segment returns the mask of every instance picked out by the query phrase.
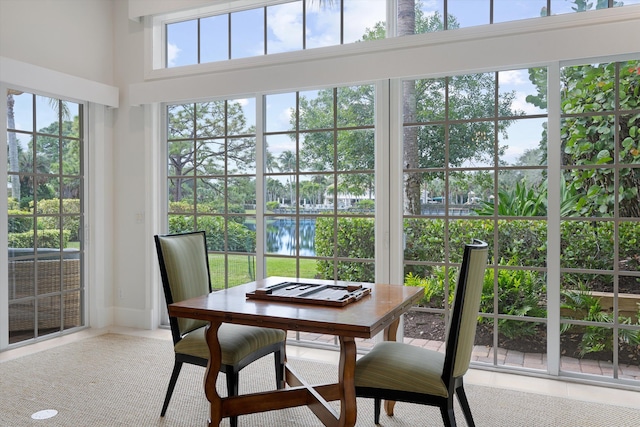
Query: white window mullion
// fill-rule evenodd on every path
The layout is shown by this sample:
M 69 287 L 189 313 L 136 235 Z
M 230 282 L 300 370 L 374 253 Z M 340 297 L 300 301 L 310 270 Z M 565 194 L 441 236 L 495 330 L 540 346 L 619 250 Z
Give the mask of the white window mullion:
M 389 103 L 386 109 L 389 119 L 388 131 L 389 137 L 389 157 L 389 217 L 390 225 L 389 229 L 390 265 L 390 283 L 404 284 L 404 239 L 403 216 L 403 199 L 404 195 L 403 184 L 403 137 L 402 114 L 403 96 L 401 80 L 391 80 L 389 84 Z
M 256 280 L 266 277 L 266 265 L 264 257 L 265 251 L 265 235 L 266 229 L 264 215 L 266 185 L 264 177 L 265 167 L 265 142 L 264 133 L 266 117 L 264 105 L 265 99 L 265 95 L 257 95 L 255 101 L 256 109 L 255 113 L 256 121 L 256 206 L 256 267 L 255 276 Z
M 0 274 L 0 349 L 5 349 L 8 345 L 8 294 L 8 274 Z M 0 247 L 8 247 L 8 222 L 7 218 L 8 198 L 4 196 L 0 198 Z M 0 122 L 0 139 L 2 147 L 7 147 L 7 102 L 0 102 L 0 115 L 3 119 Z M 0 176 L 7 177 L 7 150 L 3 148 L 0 152 Z M 4 272 L 8 271 L 8 260 L 7 256 L 0 256 L 0 271 Z M 5 100 L 7 96 L 7 86 L 0 84 L 0 92 Z M 3 193 L 6 195 L 7 187 L 7 181 L 2 180 Z
M 560 257 L 561 234 L 560 229 L 560 201 L 561 175 L 561 141 L 560 130 L 561 126 L 560 85 L 560 64 L 556 62 L 549 65 L 547 86 L 548 100 L 548 142 L 547 151 L 548 171 L 547 248 L 547 269 L 548 273 L 547 288 L 547 363 L 548 373 L 555 376 L 559 375 L 560 365 Z

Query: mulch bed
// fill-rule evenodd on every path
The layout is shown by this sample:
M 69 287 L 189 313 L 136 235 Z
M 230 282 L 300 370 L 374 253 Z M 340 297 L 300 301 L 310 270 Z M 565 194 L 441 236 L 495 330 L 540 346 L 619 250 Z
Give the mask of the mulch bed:
M 441 315 L 417 311 L 411 311 L 405 315 L 404 332 L 406 337 L 440 341 L 444 341 L 445 332 L 446 328 Z M 547 337 L 546 330 L 546 325 L 539 325 L 534 335 L 509 339 L 499 336 L 499 348 L 527 353 L 546 353 L 547 349 L 546 341 Z M 580 359 L 580 344 L 582 336 L 580 333 L 566 333 L 561 335 L 561 355 Z M 619 363 L 637 365 L 640 360 L 640 346 L 632 346 L 621 342 L 619 353 Z M 480 324 L 477 329 L 475 345 L 493 346 L 493 333 L 492 326 Z M 582 358 L 591 360 L 612 361 L 612 351 L 597 352 L 588 353 Z

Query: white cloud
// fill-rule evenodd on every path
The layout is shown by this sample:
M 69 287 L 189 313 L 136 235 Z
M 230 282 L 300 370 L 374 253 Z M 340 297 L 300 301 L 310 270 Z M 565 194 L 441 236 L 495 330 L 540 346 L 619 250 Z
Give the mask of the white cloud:
M 530 94 L 523 92 L 516 92 L 516 95 L 512 103 L 512 110 L 524 111 L 526 115 L 540 114 L 544 114 L 547 112 L 541 109 L 526 101 L 526 97 Z
M 507 71 L 501 71 L 499 74 L 499 81 L 501 85 L 520 85 L 525 84 L 529 82 L 527 75 L 524 74 L 529 71 L 523 70 L 511 70 Z
M 301 43 L 302 37 L 298 30 L 302 28 L 302 17 L 300 4 L 295 3 L 289 3 L 275 7 L 269 8 L 269 13 L 267 19 L 268 29 L 272 31 L 276 40 L 269 40 L 269 53 L 275 53 L 301 49 Z M 294 31 L 291 29 L 297 29 Z
M 169 67 L 175 66 L 175 62 L 181 50 L 177 45 L 170 43 L 168 43 L 167 48 L 167 63 Z

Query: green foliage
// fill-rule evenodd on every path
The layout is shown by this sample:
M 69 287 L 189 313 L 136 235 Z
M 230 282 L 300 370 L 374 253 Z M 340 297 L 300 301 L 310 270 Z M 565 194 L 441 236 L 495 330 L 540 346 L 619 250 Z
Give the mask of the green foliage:
M 520 216 L 527 217 L 547 215 L 547 203 L 548 193 L 547 182 L 546 180 L 538 186 L 527 188 L 526 182 L 516 182 L 515 188 L 507 189 L 503 189 L 498 192 L 497 204 L 498 210 L 497 214 L 501 216 Z M 560 215 L 564 217 L 573 215 L 581 211 L 584 204 L 584 200 L 583 196 L 573 184 L 567 184 L 562 178 L 561 183 L 561 200 Z M 493 201 L 480 201 L 481 207 L 474 210 L 478 215 L 494 215 L 495 211 L 495 206 Z
M 8 233 L 8 247 L 15 248 L 32 248 L 36 247 L 35 243 L 37 242 L 37 247 L 40 248 L 60 248 L 60 231 L 56 229 L 49 229 L 45 230 L 37 230 L 36 242 L 34 242 L 34 233 L 31 231 L 20 233 Z M 64 248 L 68 246 L 70 233 L 66 229 L 62 234 L 62 247 Z
M 404 285 L 409 286 L 419 286 L 424 288 L 423 298 L 417 303 L 420 305 L 435 308 L 444 308 L 444 284 L 448 282 L 445 281 L 445 269 L 442 267 L 434 267 L 430 269 L 432 274 L 425 278 L 410 272 L 405 277 Z M 457 273 L 456 269 L 450 268 L 448 276 L 449 290 L 448 303 L 452 303 L 455 288 Z
M 11 209 L 7 211 L 8 217 L 8 233 L 21 233 L 26 232 L 33 229 L 33 216 L 31 216 L 29 212 L 21 210 Z
M 563 301 L 560 308 L 570 309 L 584 321 L 603 323 L 613 323 L 615 316 L 611 313 L 603 309 L 600 303 L 600 298 L 592 295 L 586 286 L 579 284 L 578 290 L 563 290 L 561 294 Z M 595 326 L 583 326 L 575 327 L 568 323 L 561 324 L 561 332 L 563 333 L 575 328 L 583 331 L 581 341 L 579 346 L 580 356 L 583 357 L 589 353 L 604 351 L 611 351 L 613 347 L 613 329 L 609 327 Z M 640 345 L 640 331 L 636 330 L 620 329 L 618 332 L 620 341 L 636 345 Z M 634 324 L 631 317 L 619 316 L 618 320 L 620 324 L 633 325 L 640 325 L 640 316 Z
M 337 218 L 337 228 L 334 227 L 334 218 L 316 218 L 315 244 L 317 256 L 322 257 L 335 258 L 328 260 L 317 260 L 317 266 L 318 278 L 333 280 L 335 278 L 342 280 L 371 282 L 375 281 L 374 256 L 374 220 L 367 218 Z M 368 260 L 368 262 L 341 261 L 340 258 L 354 258 Z M 338 252 L 334 254 L 333 247 L 334 238 L 337 239 Z M 334 277 L 334 263 L 338 275 Z
M 372 211 L 374 210 L 375 206 L 375 201 L 370 199 L 362 199 L 364 200 L 359 200 L 356 204 L 356 208 L 361 210 Z
M 278 201 L 271 201 L 266 203 L 266 209 L 269 211 L 274 211 L 274 210 L 279 208 L 280 204 Z
M 511 270 L 499 269 L 498 274 L 498 313 L 516 316 L 546 317 L 546 309 L 543 304 L 546 299 L 546 285 L 544 277 L 530 270 Z M 526 322 L 504 319 L 499 319 L 498 324 L 499 332 L 507 338 L 511 339 L 520 336 L 533 336 L 536 332 L 536 324 L 532 322 Z M 484 280 L 480 311 L 487 313 L 494 313 L 494 269 L 488 269 Z M 480 321 L 488 321 L 486 317 Z
M 9 210 L 19 210 L 20 208 L 20 204 L 18 200 L 12 197 L 8 197 L 8 201 L 7 208 Z
M 640 61 L 634 60 L 625 62 L 563 67 L 561 77 L 562 81 L 561 106 L 564 115 L 561 129 L 563 164 L 575 167 L 565 172 L 567 181 L 580 197 L 577 203 L 578 213 L 584 216 L 613 216 L 617 205 L 619 217 L 640 217 L 640 169 L 632 167 L 619 167 L 617 177 L 613 167 L 615 163 L 623 165 L 637 165 L 640 161 L 640 134 L 638 130 L 640 116 L 637 112 L 640 96 Z M 537 86 L 538 95 L 528 95 L 527 101 L 542 108 L 547 105 L 546 70 L 530 69 L 530 79 Z M 582 10 L 590 9 L 591 3 L 581 0 L 575 6 Z M 547 146 L 546 132 L 540 143 L 541 150 L 546 154 Z M 616 109 L 622 112 L 618 115 L 612 114 Z M 617 201 L 615 194 L 616 189 L 619 195 Z
M 206 231 L 207 245 L 209 251 L 253 252 L 255 252 L 256 238 L 256 233 L 242 225 L 232 220 L 227 222 L 227 246 L 225 249 L 225 224 L 224 217 L 220 216 L 199 216 L 197 219 L 197 226 L 194 225 L 193 217 L 189 216 L 175 215 L 169 215 L 169 232 L 173 234 L 200 230 Z
M 62 219 L 63 223 L 62 226 L 64 230 L 69 232 L 69 237 L 71 241 L 78 241 L 80 233 L 80 199 L 62 199 L 62 213 L 66 215 Z M 60 209 L 60 199 L 54 198 L 44 200 L 38 200 L 37 209 L 38 214 L 43 216 L 38 217 L 38 229 L 56 229 L 60 227 L 59 223 L 60 219 L 59 214 L 61 214 Z M 67 217 L 66 214 L 79 214 Z

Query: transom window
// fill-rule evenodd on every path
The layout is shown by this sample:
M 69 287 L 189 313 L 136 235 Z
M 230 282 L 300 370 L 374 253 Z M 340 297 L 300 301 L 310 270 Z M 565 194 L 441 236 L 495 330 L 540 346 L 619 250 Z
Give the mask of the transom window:
M 171 68 L 332 46 L 384 38 L 389 23 L 393 23 L 396 36 L 403 36 L 578 12 L 640 4 L 640 0 L 574 0 L 530 0 L 517 2 L 510 0 L 440 0 L 436 2 L 413 0 L 308 0 L 284 1 L 244 0 L 200 8 L 195 11 L 186 11 L 156 16 L 153 21 L 160 37 L 154 40 L 156 56 L 154 60 L 155 68 Z M 392 1 L 401 19 L 387 19 L 387 5 Z

